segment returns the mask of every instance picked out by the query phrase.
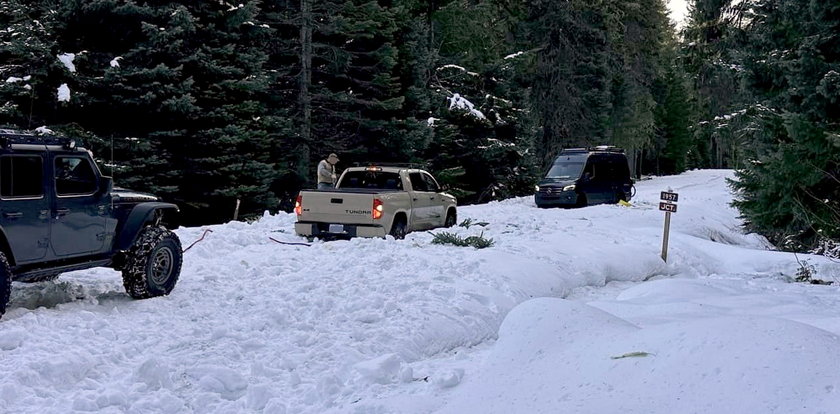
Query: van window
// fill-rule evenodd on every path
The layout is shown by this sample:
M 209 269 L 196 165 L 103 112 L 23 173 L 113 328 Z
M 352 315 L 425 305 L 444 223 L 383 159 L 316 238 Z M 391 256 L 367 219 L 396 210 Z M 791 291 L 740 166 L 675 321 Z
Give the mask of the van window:
M 565 179 L 576 179 L 580 177 L 584 164 L 583 162 L 560 161 L 553 164 L 553 165 L 544 178 Z
M 0 180 L 3 184 L 0 187 L 0 195 L 4 198 L 20 198 L 39 197 L 43 196 L 43 188 L 42 179 L 43 175 L 42 160 L 41 156 L 4 156 L 0 158 Z

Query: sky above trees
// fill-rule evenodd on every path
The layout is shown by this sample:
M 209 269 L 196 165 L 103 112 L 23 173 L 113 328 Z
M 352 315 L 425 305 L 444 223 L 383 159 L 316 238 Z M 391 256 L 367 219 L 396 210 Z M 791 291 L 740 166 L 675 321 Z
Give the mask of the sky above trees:
M 687 8 L 688 8 L 686 0 L 669 0 L 667 4 L 669 12 L 669 17 L 680 26 L 682 25 L 685 18 L 687 14 Z

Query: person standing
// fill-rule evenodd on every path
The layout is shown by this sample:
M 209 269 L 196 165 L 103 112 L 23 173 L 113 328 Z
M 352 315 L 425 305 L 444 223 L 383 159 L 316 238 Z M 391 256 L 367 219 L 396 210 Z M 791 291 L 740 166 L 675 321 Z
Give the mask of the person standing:
M 340 160 L 335 153 L 331 153 L 327 158 L 319 162 L 317 170 L 317 189 L 324 189 L 333 188 L 336 183 L 336 179 L 335 164 Z

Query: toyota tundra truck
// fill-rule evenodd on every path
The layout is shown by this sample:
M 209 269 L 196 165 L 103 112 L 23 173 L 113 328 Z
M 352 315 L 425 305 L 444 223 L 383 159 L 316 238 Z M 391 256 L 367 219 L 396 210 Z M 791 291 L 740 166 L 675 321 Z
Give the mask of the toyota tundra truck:
M 451 227 L 457 222 L 456 198 L 445 192 L 431 174 L 421 169 L 386 166 L 348 167 L 340 176 L 334 189 L 301 191 L 297 197 L 295 207 L 297 218 L 295 230 L 298 235 L 309 237 L 334 238 L 349 237 L 383 237 L 390 235 L 397 239 L 403 239 L 408 232 L 442 227 Z

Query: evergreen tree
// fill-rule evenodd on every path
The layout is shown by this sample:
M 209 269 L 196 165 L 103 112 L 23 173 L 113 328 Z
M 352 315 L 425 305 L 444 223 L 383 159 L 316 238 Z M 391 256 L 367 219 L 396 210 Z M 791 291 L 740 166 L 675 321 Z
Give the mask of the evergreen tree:
M 441 39 L 439 63 L 431 75 L 430 97 L 432 104 L 432 117 L 428 120 L 435 133 L 427 154 L 432 166 L 463 203 L 478 202 L 531 193 L 537 169 L 530 151 L 531 139 L 534 133 L 532 112 L 527 110 L 529 85 L 522 82 L 529 53 L 522 51 L 516 43 L 516 31 L 525 14 L 524 6 L 513 2 L 495 0 L 475 2 L 451 1 L 434 14 L 435 38 Z M 483 36 L 475 35 L 484 28 Z
M 771 240 L 785 248 L 796 249 L 818 245 L 825 239 L 840 240 L 840 116 L 838 94 L 840 86 L 840 6 L 832 2 L 790 2 L 775 0 L 761 0 L 742 10 L 749 23 L 745 28 L 746 46 L 742 49 L 746 83 L 756 103 L 745 109 L 745 115 L 752 123 L 741 132 L 752 140 L 751 162 L 738 172 L 734 187 L 740 191 L 741 197 L 735 204 L 740 210 L 749 228 L 769 236 Z
M 276 121 L 269 116 L 262 102 L 269 80 L 262 68 L 266 58 L 262 51 L 267 30 L 257 18 L 258 10 L 255 1 L 235 6 L 217 3 L 202 3 L 191 7 L 172 1 L 153 5 L 118 4 L 107 1 L 93 1 L 64 8 L 64 49 L 85 50 L 87 57 L 78 72 L 82 104 L 74 118 L 103 135 L 117 135 L 115 142 L 133 144 L 118 148 L 126 177 L 134 177 L 138 189 L 150 190 L 178 203 L 188 212 L 187 217 L 198 222 L 221 221 L 232 217 L 236 199 L 243 200 L 242 213 L 258 213 L 277 204 L 268 190 L 274 176 L 267 130 Z M 90 23 L 116 21 L 106 27 L 114 32 L 102 39 L 99 26 Z
M 54 122 L 57 112 L 62 105 L 57 98 L 57 88 L 61 85 L 59 76 L 66 70 L 57 57 L 58 52 L 55 29 L 56 23 L 54 13 L 47 7 L 39 2 L 26 2 L 19 0 L 8 0 L 0 4 L 0 61 L 0 125 L 17 128 L 30 129 Z
M 538 110 L 542 125 L 542 132 L 535 142 L 535 151 L 542 167 L 546 167 L 562 147 L 586 146 L 603 144 L 607 136 L 610 111 L 610 80 L 607 24 L 609 20 L 604 6 L 607 1 L 589 1 L 575 0 L 564 2 L 538 0 L 529 3 L 529 39 L 538 49 L 533 70 L 533 105 Z

